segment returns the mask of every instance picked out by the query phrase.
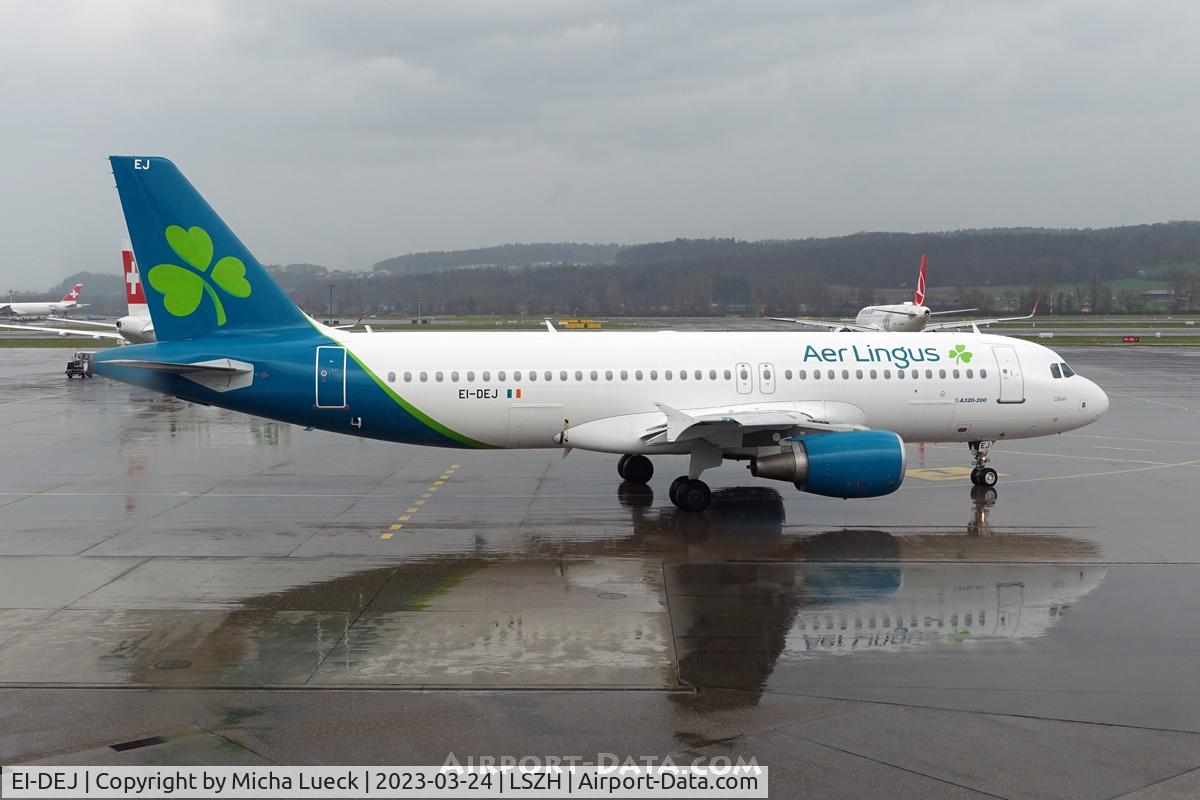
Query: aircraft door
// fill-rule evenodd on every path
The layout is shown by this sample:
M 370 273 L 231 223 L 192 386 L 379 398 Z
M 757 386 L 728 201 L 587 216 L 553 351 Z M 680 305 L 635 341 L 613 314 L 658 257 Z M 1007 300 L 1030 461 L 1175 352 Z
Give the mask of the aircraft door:
M 1024 402 L 1024 386 L 1022 373 L 1016 350 L 1011 346 L 997 346 L 993 348 L 997 362 L 1000 384 L 1000 390 L 999 403 L 1011 403 L 1016 404 Z
M 346 408 L 345 370 L 346 354 L 345 348 L 337 346 L 317 346 L 316 351 L 315 376 L 315 404 L 317 408 Z
M 752 390 L 752 384 L 751 367 L 749 363 L 737 363 L 735 370 L 736 387 L 739 394 L 749 394 Z
M 759 391 L 764 394 L 772 394 L 775 390 L 775 371 L 773 365 L 768 363 L 760 363 L 758 372 L 759 384 Z

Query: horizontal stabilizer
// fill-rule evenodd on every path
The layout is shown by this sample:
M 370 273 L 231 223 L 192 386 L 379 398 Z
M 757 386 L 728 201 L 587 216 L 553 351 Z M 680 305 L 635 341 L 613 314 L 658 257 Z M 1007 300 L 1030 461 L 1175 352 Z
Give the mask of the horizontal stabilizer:
M 226 358 L 202 362 L 187 363 L 137 359 L 116 359 L 106 360 L 106 365 L 142 369 L 181 376 L 213 390 L 221 392 L 244 388 L 252 385 L 255 365 Z

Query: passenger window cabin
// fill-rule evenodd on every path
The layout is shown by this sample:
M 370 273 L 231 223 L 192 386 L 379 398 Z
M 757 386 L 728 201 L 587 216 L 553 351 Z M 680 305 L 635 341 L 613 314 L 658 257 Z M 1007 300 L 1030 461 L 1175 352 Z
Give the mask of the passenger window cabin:
M 584 371 L 557 370 L 557 380 L 567 382 L 572 379 L 581 383 L 587 378 L 594 382 L 600 381 L 659 380 L 658 370 L 607 370 Z M 404 382 L 443 382 L 448 380 L 457 384 L 464 375 L 467 382 L 475 382 L 477 374 L 473 369 L 462 373 L 456 370 L 445 372 L 440 370 L 432 372 L 386 372 L 387 383 Z M 895 379 L 935 379 L 935 374 L 938 379 L 987 379 L 987 369 L 923 369 L 912 369 L 895 369 Z M 850 370 L 814 369 L 811 373 L 811 380 L 872 380 L 893 378 L 891 369 Z M 735 371 L 710 369 L 706 371 L 701 369 L 663 370 L 662 380 L 675 380 L 677 371 L 679 381 L 696 380 L 733 380 Z M 1051 376 L 1056 379 L 1072 377 L 1076 373 L 1064 362 L 1056 362 L 1049 365 Z M 782 370 L 782 377 L 787 380 L 809 380 L 808 369 Z M 523 370 L 512 371 L 512 380 L 519 383 L 523 379 L 533 382 L 539 380 L 539 370 L 530 370 L 523 376 Z M 773 369 L 764 365 L 760 371 L 760 380 L 769 381 L 776 377 Z M 541 379 L 549 382 L 556 379 L 555 370 L 541 370 Z M 748 369 L 740 368 L 736 371 L 742 380 L 749 381 L 751 377 Z M 483 382 L 491 382 L 493 376 L 489 370 L 477 373 Z M 506 382 L 508 373 L 502 369 L 496 373 L 496 380 Z

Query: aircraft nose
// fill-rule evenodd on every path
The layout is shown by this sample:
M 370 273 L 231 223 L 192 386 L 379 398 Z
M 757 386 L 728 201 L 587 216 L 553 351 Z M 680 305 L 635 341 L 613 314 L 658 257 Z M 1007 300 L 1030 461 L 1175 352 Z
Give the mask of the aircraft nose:
M 1104 415 L 1107 411 L 1109 407 L 1109 400 L 1108 396 L 1103 389 L 1093 382 L 1088 381 L 1087 402 L 1087 410 L 1097 419 Z

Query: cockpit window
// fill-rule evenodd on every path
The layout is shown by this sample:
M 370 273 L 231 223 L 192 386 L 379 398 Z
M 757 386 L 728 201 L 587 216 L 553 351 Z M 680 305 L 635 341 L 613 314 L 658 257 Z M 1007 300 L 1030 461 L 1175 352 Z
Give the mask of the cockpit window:
M 1063 377 L 1069 378 L 1075 375 L 1074 371 L 1065 363 L 1061 363 L 1061 366 Z
M 1050 370 L 1053 378 L 1058 379 L 1062 377 L 1059 364 L 1057 363 L 1052 363 L 1050 366 Z

